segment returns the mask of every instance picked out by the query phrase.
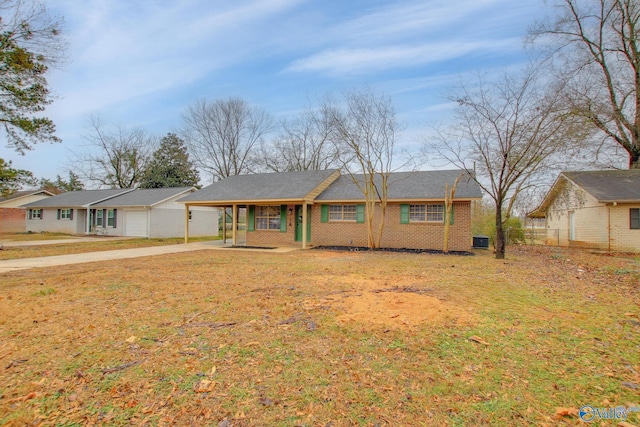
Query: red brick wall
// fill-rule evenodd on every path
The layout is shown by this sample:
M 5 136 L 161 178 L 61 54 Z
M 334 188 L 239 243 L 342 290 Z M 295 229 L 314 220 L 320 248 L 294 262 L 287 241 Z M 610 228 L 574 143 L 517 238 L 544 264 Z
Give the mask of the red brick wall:
M 250 246 L 301 246 L 301 242 L 295 242 L 295 205 L 287 205 L 287 228 L 285 233 L 279 230 L 263 230 L 247 231 L 246 236 L 246 243 Z
M 19 208 L 0 208 L 0 233 L 26 232 L 26 213 L 25 209 Z
M 380 247 L 389 248 L 426 249 L 443 250 L 443 240 L 444 224 L 438 223 L 420 223 L 400 224 L 400 204 L 388 204 Z M 367 246 L 367 235 L 366 224 L 336 222 L 321 223 L 320 218 L 320 205 L 313 205 L 312 244 L 316 246 Z M 459 202 L 454 204 L 454 221 L 449 230 L 449 249 L 455 251 L 465 251 L 470 250 L 472 245 L 471 226 L 471 215 L 470 202 Z M 377 206 L 373 227 L 377 230 L 381 213 Z
M 400 224 L 400 204 L 390 204 L 387 208 L 381 246 L 387 248 L 398 248 L 442 250 L 444 225 L 440 223 L 420 223 Z M 318 246 L 367 246 L 367 233 L 366 224 L 359 224 L 352 222 L 321 222 L 321 204 L 312 205 L 311 216 L 311 240 L 309 245 Z M 471 224 L 471 202 L 456 202 L 454 206 L 454 224 L 450 225 L 449 249 L 453 251 L 465 251 L 470 250 L 472 245 Z M 301 246 L 301 242 L 295 242 L 295 225 L 293 213 L 288 213 L 287 226 L 287 232 L 273 231 L 259 231 L 247 232 L 247 245 L 266 246 Z M 374 226 L 377 230 L 380 212 L 378 206 Z M 291 205 L 287 207 L 294 213 L 295 206 Z

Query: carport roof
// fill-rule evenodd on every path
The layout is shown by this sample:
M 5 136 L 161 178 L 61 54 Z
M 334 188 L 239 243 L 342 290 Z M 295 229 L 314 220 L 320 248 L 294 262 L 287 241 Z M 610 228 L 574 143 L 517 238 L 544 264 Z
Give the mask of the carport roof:
M 335 170 L 322 170 L 318 171 L 302 171 L 278 173 L 269 173 L 232 176 L 218 181 L 177 201 L 184 203 L 207 203 L 218 204 L 236 202 L 243 203 L 261 201 L 280 201 L 293 200 L 300 201 L 316 195 L 311 196 L 315 191 L 319 192 L 327 185 L 339 176 L 339 172 Z

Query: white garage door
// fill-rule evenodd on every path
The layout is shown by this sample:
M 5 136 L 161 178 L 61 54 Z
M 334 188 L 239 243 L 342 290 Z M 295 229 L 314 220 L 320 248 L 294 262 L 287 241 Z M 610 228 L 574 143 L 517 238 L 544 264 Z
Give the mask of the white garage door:
M 136 236 L 147 237 L 147 211 L 125 211 L 125 236 Z

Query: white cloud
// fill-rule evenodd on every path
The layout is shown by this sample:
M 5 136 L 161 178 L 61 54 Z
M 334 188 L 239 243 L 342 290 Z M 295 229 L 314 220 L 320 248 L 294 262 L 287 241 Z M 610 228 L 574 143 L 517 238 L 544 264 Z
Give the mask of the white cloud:
M 52 108 L 54 116 L 65 118 L 80 116 L 127 101 L 168 89 L 186 85 L 240 61 L 261 47 L 261 30 L 273 17 L 298 5 L 303 0 L 260 0 L 237 2 L 194 0 L 185 1 L 125 2 L 114 0 L 95 0 L 84 3 L 73 4 L 62 2 L 59 6 L 69 12 L 66 17 L 70 31 L 72 65 L 54 73 L 51 78 L 52 88 L 63 96 Z
M 428 0 L 419 2 L 395 2 L 391 5 L 366 11 L 361 15 L 332 26 L 323 33 L 322 44 L 309 44 L 308 50 L 304 51 L 284 69 L 290 72 L 322 72 L 332 77 L 373 74 L 377 72 L 436 63 L 470 55 L 499 54 L 509 55 L 522 49 L 522 39 L 500 29 L 515 21 L 518 16 L 522 17 L 531 6 L 518 4 L 508 0 Z
M 385 70 L 423 65 L 467 56 L 480 50 L 488 51 L 505 51 L 514 50 L 514 39 L 505 39 L 503 40 L 493 40 L 467 41 L 463 40 L 429 43 L 411 46 L 389 46 L 377 48 L 344 48 L 323 51 L 293 62 L 285 71 L 322 71 L 334 76 L 346 74 L 370 74 Z

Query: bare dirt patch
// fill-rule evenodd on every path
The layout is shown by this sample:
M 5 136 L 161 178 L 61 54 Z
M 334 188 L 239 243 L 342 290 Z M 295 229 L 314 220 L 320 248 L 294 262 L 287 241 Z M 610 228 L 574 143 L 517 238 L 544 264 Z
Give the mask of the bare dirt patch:
M 354 295 L 349 295 L 338 301 L 324 300 L 329 305 L 336 304 L 344 314 L 336 316 L 336 321 L 344 325 L 355 323 L 366 329 L 380 327 L 392 329 L 412 330 L 418 327 L 430 327 L 435 328 L 449 324 L 464 325 L 470 325 L 473 319 L 472 315 L 466 311 L 449 303 L 441 301 L 434 297 L 412 292 L 401 291 L 366 292 Z

